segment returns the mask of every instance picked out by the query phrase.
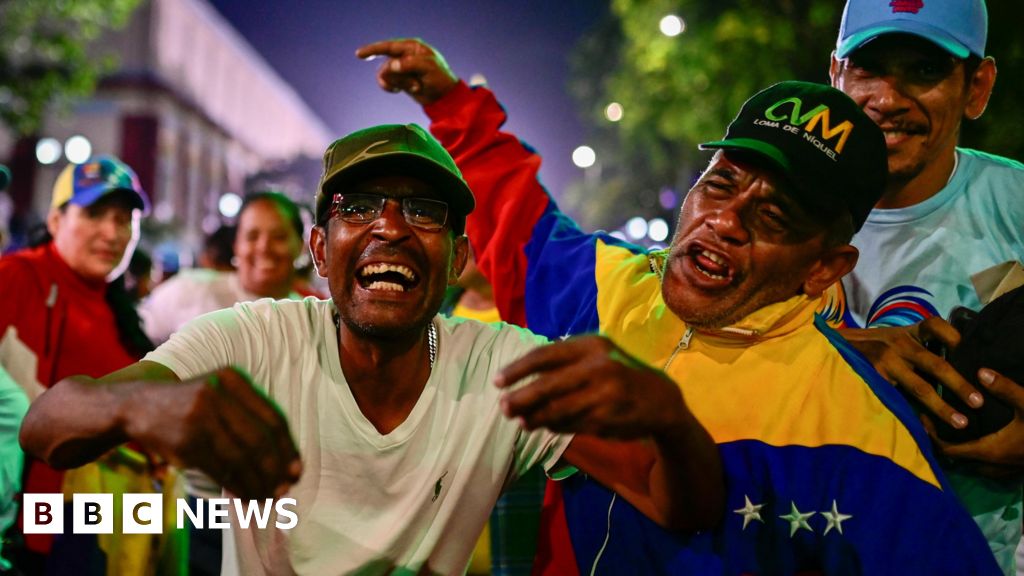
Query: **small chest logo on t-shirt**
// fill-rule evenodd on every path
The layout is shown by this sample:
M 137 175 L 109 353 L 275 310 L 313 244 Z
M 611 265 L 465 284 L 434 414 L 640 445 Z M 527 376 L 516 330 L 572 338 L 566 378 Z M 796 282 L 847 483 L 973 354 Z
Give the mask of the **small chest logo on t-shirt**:
M 443 479 L 447 476 L 448 472 L 447 470 L 439 477 L 434 486 L 433 493 L 433 497 L 431 498 L 431 502 L 436 501 L 439 496 L 442 489 L 442 483 Z

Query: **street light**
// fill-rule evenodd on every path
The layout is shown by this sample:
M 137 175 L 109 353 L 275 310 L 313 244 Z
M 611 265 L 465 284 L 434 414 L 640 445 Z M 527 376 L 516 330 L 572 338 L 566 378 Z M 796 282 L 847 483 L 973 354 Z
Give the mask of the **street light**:
M 584 145 L 575 148 L 572 154 L 572 160 L 575 165 L 580 168 L 588 168 L 594 165 L 596 161 L 596 152 L 591 147 Z
M 74 164 L 80 164 L 86 162 L 92 154 L 92 147 L 90 141 L 85 137 L 81 135 L 76 135 L 71 137 L 65 142 L 64 149 L 64 153 L 68 161 Z
M 51 137 L 46 137 L 38 140 L 35 151 L 38 162 L 44 165 L 50 165 L 56 163 L 60 158 L 62 150 L 59 141 Z
M 218 209 L 223 216 L 227 218 L 232 218 L 236 216 L 241 208 L 242 200 L 237 194 L 231 193 L 229 192 L 220 197 L 218 204 Z
M 648 232 L 648 223 L 644 218 L 637 216 L 627 221 L 626 226 L 626 233 L 632 240 L 639 240 L 645 237 Z
M 662 34 L 668 37 L 674 37 L 679 35 L 684 32 L 686 28 L 685 22 L 681 17 L 671 14 L 663 17 L 659 23 L 659 28 Z
M 606 106 L 604 112 L 606 119 L 612 122 L 617 122 L 621 120 L 624 112 L 623 107 L 619 102 L 612 102 Z
M 669 231 L 669 227 L 666 221 L 661 218 L 653 218 L 647 223 L 648 225 L 647 235 L 653 242 L 662 242 L 668 237 Z

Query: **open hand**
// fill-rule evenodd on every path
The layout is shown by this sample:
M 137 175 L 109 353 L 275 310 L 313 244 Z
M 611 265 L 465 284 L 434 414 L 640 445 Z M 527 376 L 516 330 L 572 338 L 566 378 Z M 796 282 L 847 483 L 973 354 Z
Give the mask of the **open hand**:
M 933 340 L 953 349 L 959 344 L 960 335 L 949 323 L 937 316 L 913 325 L 902 327 L 840 330 L 841 335 L 868 359 L 885 379 L 901 388 L 915 398 L 931 412 L 959 430 L 967 426 L 967 417 L 950 406 L 940 397 L 933 386 L 923 378 L 928 377 L 952 391 L 969 406 L 977 408 L 983 404 L 983 396 L 947 362 L 926 348 L 923 343 Z
M 987 476 L 999 479 L 1020 478 L 1024 473 L 1024 390 L 1017 383 L 994 371 L 987 369 L 981 369 L 978 374 L 980 382 L 996 397 L 1002 400 L 1014 409 L 1014 417 L 1009 424 L 994 432 L 976 439 L 961 443 L 949 443 L 939 438 L 934 426 L 926 416 L 922 418 L 926 428 L 941 452 L 948 457 L 977 463 L 976 470 Z

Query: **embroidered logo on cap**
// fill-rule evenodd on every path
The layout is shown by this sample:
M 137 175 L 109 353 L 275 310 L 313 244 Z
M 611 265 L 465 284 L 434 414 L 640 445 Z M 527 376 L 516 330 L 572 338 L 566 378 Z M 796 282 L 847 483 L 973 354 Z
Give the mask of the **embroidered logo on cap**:
M 924 4 L 923 0 L 892 0 L 889 5 L 892 7 L 892 13 L 908 13 L 917 14 L 919 10 L 923 8 Z
M 832 128 L 829 107 L 821 104 L 802 115 L 803 102 L 798 97 L 790 97 L 778 101 L 765 110 L 763 119 L 755 119 L 753 124 L 771 128 L 780 128 L 793 134 L 798 134 L 836 162 L 855 126 L 849 120 L 845 120 Z M 827 142 L 838 137 L 838 141 L 832 148 Z M 820 126 L 820 138 L 812 133 Z M 790 114 L 786 115 L 787 104 Z M 804 131 L 800 133 L 801 125 Z

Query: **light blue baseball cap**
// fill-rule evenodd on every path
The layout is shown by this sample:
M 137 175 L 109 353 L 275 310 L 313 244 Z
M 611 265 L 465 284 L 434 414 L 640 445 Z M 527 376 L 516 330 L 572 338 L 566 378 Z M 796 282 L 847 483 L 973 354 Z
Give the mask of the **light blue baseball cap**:
M 904 33 L 921 37 L 932 42 L 958 58 L 966 58 L 970 53 L 984 58 L 987 36 L 988 18 L 985 0 L 848 0 L 843 13 L 835 55 L 842 60 L 855 50 L 879 36 L 894 33 Z

